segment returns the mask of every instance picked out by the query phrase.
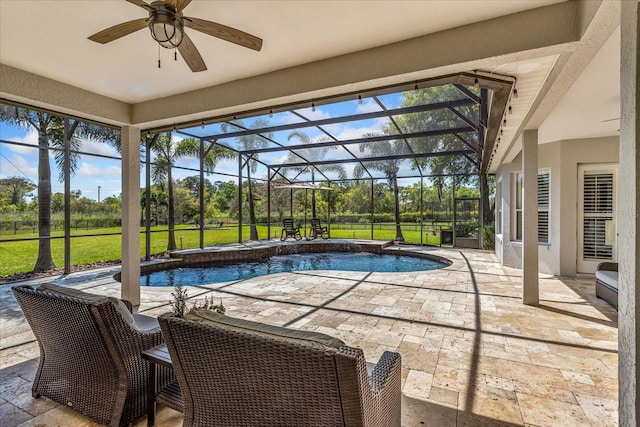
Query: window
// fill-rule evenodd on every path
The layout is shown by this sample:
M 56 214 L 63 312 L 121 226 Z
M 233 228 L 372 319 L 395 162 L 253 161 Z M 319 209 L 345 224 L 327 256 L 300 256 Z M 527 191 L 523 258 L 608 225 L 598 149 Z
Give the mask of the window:
M 518 172 L 515 176 L 515 192 L 514 196 L 515 200 L 515 208 L 514 217 L 515 221 L 514 234 L 514 240 L 521 241 L 522 239 L 523 210 L 523 199 L 522 195 L 523 185 L 523 174 Z
M 549 204 L 550 200 L 549 189 L 549 171 L 539 171 L 537 180 L 538 182 L 538 242 L 544 244 L 549 244 Z
M 613 250 L 612 242 L 608 242 L 607 236 L 607 232 L 614 219 L 614 177 L 613 173 L 606 171 L 585 171 L 583 179 L 583 259 L 606 260 L 612 260 Z
M 549 244 L 549 217 L 550 197 L 549 190 L 550 174 L 548 170 L 538 172 L 537 182 L 538 184 L 538 242 L 542 244 Z M 514 231 L 514 240 L 521 241 L 523 232 L 523 173 L 517 173 L 515 177 L 515 197 L 514 220 L 515 224 Z

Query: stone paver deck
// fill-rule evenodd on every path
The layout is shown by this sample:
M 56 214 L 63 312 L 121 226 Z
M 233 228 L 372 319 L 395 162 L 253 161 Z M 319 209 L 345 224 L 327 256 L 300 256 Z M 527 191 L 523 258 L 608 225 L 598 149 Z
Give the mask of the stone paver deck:
M 442 270 L 410 273 L 388 273 L 313 271 L 275 274 L 247 280 L 188 288 L 191 299 L 201 299 L 206 295 L 223 301 L 229 315 L 280 325 L 327 333 L 363 349 L 368 361 L 376 361 L 385 349 L 401 352 L 403 363 L 402 426 L 617 426 L 617 311 L 595 297 L 593 279 L 540 277 L 540 307 L 526 306 L 521 303 L 520 271 L 501 267 L 492 253 L 472 250 L 403 248 L 399 250 L 424 251 L 451 259 L 454 264 Z M 8 286 L 0 286 L 1 315 L 0 336 L 0 417 L 3 426 L 94 426 L 94 422 L 44 398 L 32 399 L 30 389 L 39 356 L 37 344 Z M 120 284 L 111 278 L 118 269 L 102 269 L 34 282 L 50 281 L 97 293 L 119 296 Z M 154 316 L 167 311 L 172 288 L 143 288 L 139 311 Z M 158 426 L 178 426 L 182 424 L 181 414 L 161 406 L 157 420 Z M 135 426 L 146 426 L 146 419 L 141 419 Z

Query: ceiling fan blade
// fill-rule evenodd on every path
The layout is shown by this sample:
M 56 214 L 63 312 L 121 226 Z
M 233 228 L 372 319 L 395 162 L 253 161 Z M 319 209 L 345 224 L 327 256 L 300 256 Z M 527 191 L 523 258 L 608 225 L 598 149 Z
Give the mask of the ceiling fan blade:
M 199 72 L 207 70 L 207 68 L 199 52 L 191 40 L 185 32 L 182 41 L 178 47 L 178 50 L 185 61 L 189 67 L 193 72 Z
M 166 4 L 169 4 L 173 6 L 176 10 L 176 12 L 180 12 L 190 4 L 192 0 L 164 0 Z
M 188 17 L 184 17 L 184 24 L 185 26 L 212 36 L 258 51 L 260 51 L 262 46 L 262 39 L 234 28 L 213 22 L 197 18 Z
M 142 18 L 115 25 L 90 36 L 89 39 L 95 42 L 103 44 L 107 43 L 127 35 L 147 27 L 146 19 Z
M 125 0 L 128 2 L 143 8 L 147 10 L 148 11 L 154 10 L 155 9 L 142 0 Z

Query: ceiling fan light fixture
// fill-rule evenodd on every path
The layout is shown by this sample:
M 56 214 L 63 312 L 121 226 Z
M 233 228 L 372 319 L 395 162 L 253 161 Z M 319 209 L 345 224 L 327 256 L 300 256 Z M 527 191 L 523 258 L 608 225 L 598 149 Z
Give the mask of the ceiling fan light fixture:
M 163 47 L 169 49 L 177 48 L 182 42 L 184 34 L 184 27 L 182 22 L 176 15 L 171 13 L 170 11 L 166 12 L 162 10 L 158 10 L 152 12 L 148 20 L 148 25 L 153 38 Z

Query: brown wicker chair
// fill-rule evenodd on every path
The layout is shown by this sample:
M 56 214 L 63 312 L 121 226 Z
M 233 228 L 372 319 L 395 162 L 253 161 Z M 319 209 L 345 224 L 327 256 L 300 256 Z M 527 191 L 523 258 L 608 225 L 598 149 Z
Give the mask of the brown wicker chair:
M 214 426 L 218 427 L 241 426 L 365 426 L 393 427 L 400 426 L 401 408 L 401 359 L 399 353 L 385 352 L 369 374 L 362 350 L 342 345 L 340 341 L 330 347 L 311 345 L 299 340 L 254 330 L 245 323 L 257 323 L 224 317 L 243 324 L 239 327 L 181 319 L 171 314 L 165 314 L 158 317 L 184 398 L 184 426 Z M 257 324 L 270 329 L 276 329 L 305 334 L 306 332 Z
M 126 425 L 146 414 L 147 408 L 148 364 L 140 358 L 140 352 L 163 342 L 157 320 L 151 317 L 122 312 L 122 307 L 115 299 L 64 289 L 59 294 L 55 286 L 47 285 L 35 289 L 25 284 L 12 289 L 35 335 L 40 348 L 40 358 L 32 389 L 32 395 L 37 398 L 43 395 L 63 405 L 68 406 L 98 422 L 112 426 Z M 171 372 L 163 370 L 160 382 L 163 386 L 175 378 Z M 131 304 L 127 302 L 125 307 L 131 310 Z

